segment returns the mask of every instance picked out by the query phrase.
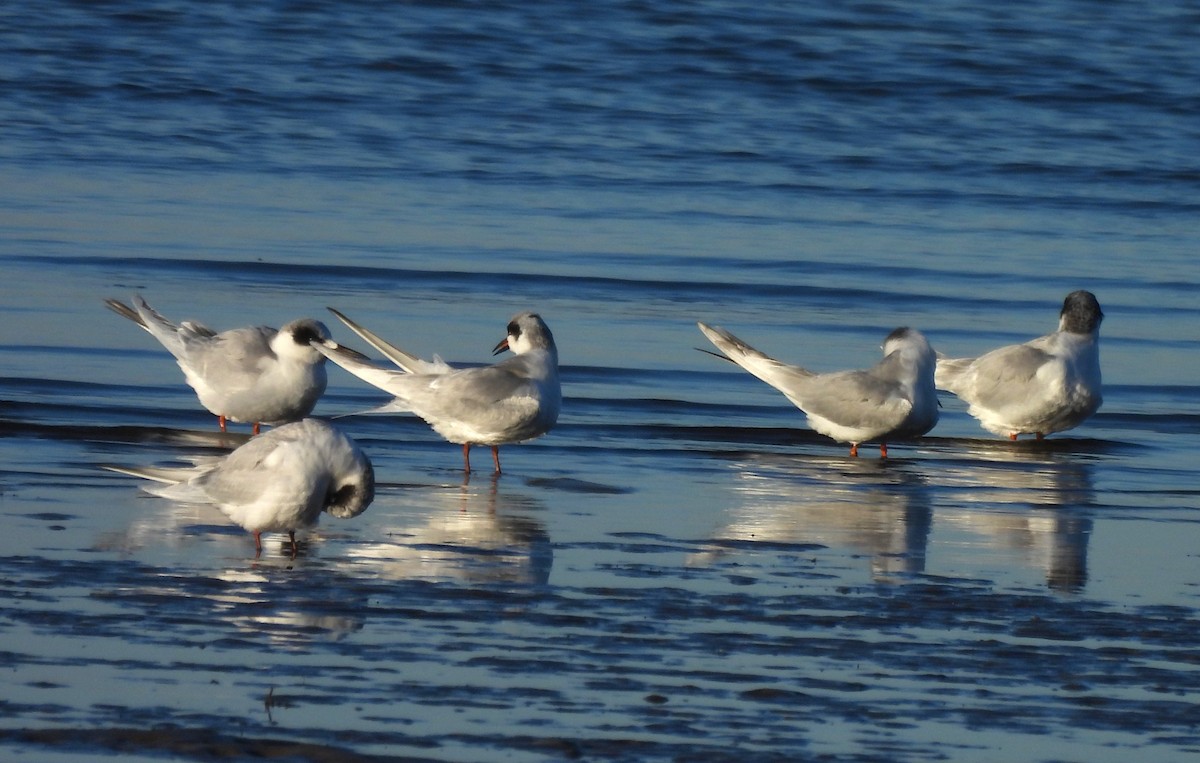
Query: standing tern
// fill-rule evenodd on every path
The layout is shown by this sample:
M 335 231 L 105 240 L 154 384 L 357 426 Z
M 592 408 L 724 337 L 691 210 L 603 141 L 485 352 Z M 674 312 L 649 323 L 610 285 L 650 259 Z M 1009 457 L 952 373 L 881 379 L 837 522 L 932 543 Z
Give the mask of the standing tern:
M 102 468 L 162 483 L 146 491 L 178 502 L 214 505 L 233 521 L 253 534 L 257 557 L 262 549 L 261 532 L 287 532 L 291 541 L 293 558 L 298 551 L 294 532 L 316 526 L 322 510 L 340 518 L 352 518 L 364 512 L 374 498 L 374 472 L 370 460 L 353 441 L 334 426 L 319 419 L 305 419 L 275 428 L 249 440 L 225 457 L 198 459 L 191 467 L 127 467 L 107 465 Z
M 439 358 L 427 362 L 391 344 L 334 309 L 330 309 L 343 323 L 395 364 L 398 368 L 384 367 L 364 359 L 362 355 L 331 340 L 313 342 L 314 347 L 350 373 L 396 397 L 392 402 L 371 412 L 414 412 L 446 440 L 463 446 L 464 470 L 470 472 L 469 449 L 474 445 L 491 446 L 496 473 L 500 473 L 499 445 L 534 439 L 553 428 L 561 407 L 561 390 L 558 373 L 558 352 L 551 332 L 540 316 L 528 311 L 514 316 L 507 325 L 507 336 L 494 347 L 493 355 L 510 349 L 515 355 L 490 366 L 455 369 Z
M 806 414 L 809 425 L 816 431 L 837 441 L 851 443 L 850 456 L 857 456 L 860 442 L 879 441 L 882 458 L 887 458 L 887 442 L 918 437 L 931 430 L 938 420 L 938 406 L 933 377 L 936 357 L 926 338 L 917 330 L 904 327 L 895 329 L 883 343 L 884 359 L 869 369 L 819 373 L 778 361 L 755 349 L 724 329 L 699 323 L 700 330 L 727 358 L 779 391 Z
M 1088 291 L 1076 290 L 1065 297 L 1057 331 L 1024 343 L 1000 347 L 976 358 L 937 359 L 936 386 L 954 394 L 968 404 L 968 411 L 988 431 L 1016 440 L 1018 435 L 1032 433 L 1040 440 L 1046 435 L 1076 427 L 1098 410 L 1102 402 L 1101 375 L 1099 360 L 1099 328 L 1104 316 L 1096 297 Z
M 152 335 L 173 355 L 204 407 L 217 416 L 221 430 L 226 431 L 226 420 L 252 423 L 254 433 L 259 434 L 261 423 L 276 424 L 299 420 L 310 414 L 327 387 L 325 357 L 311 347 L 311 342 L 329 340 L 329 331 L 321 322 L 308 318 L 292 321 L 279 330 L 264 326 L 238 328 L 219 333 L 193 320 L 175 324 L 150 307 L 140 296 L 134 296 L 133 308 L 111 298 L 105 304 L 116 313 L 136 323 Z

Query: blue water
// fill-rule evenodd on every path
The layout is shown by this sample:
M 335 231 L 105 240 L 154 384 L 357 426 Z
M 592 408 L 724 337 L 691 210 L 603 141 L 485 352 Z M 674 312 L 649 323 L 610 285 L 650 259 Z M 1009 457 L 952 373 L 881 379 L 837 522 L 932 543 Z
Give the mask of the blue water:
M 0 669 L 0 751 L 11 760 L 222 758 L 513 760 L 1177 760 L 1200 752 L 1200 674 L 1194 654 L 1200 615 L 1200 498 L 1194 459 L 1200 424 L 1200 101 L 1199 10 L 1189 3 L 855 3 L 820 9 L 793 3 L 135 3 L 114 1 L 0 7 Z M 217 512 L 153 499 L 97 463 L 166 463 L 234 447 L 246 434 L 220 435 L 163 350 L 101 303 L 139 291 L 167 315 L 228 327 L 316 316 L 359 347 L 323 308 L 333 306 L 410 351 L 483 363 L 513 312 L 536 308 L 554 330 L 563 363 L 564 405 L 558 428 L 536 442 L 504 449 L 505 475 L 462 477 L 458 451 L 410 416 L 338 418 L 373 459 L 381 485 L 371 509 L 347 523 L 328 519 L 293 562 L 275 538 L 256 562 L 252 541 Z M 967 355 L 1051 331 L 1064 294 L 1081 287 L 1100 298 L 1105 405 L 1089 422 L 1038 445 L 993 439 L 949 396 L 930 436 L 852 461 L 775 391 L 703 353 L 696 320 L 722 324 L 778 358 L 823 370 L 869 366 L 893 327 L 917 326 L 947 355 Z M 334 417 L 382 404 L 386 397 L 335 368 L 317 414 Z

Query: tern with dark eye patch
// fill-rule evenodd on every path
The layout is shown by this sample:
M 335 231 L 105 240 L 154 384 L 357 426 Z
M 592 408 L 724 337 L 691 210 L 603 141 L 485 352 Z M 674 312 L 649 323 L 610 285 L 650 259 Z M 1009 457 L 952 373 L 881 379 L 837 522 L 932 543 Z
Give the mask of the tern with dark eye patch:
M 470 448 L 477 445 L 491 447 L 495 472 L 500 474 L 499 445 L 529 441 L 548 432 L 557 421 L 562 401 L 558 370 L 558 354 L 552 333 L 540 316 L 528 311 L 514 316 L 508 324 L 506 336 L 493 348 L 493 355 L 510 350 L 514 355 L 486 367 L 454 368 L 437 357 L 428 362 L 395 346 L 330 307 L 335 316 L 396 366 L 386 367 L 364 359 L 362 355 L 329 340 L 313 346 L 350 373 L 395 397 L 392 402 L 371 412 L 411 412 L 423 419 L 447 441 L 462 445 L 464 470 L 470 472 Z
M 359 516 L 373 500 L 375 481 L 371 462 L 356 444 L 332 424 L 316 419 L 307 419 L 277 427 L 248 441 L 225 457 L 196 459 L 191 467 L 128 467 L 105 465 L 106 469 L 162 483 L 146 491 L 177 502 L 213 505 L 255 537 L 256 556 L 261 553 L 261 532 L 285 532 L 289 535 L 293 558 L 298 550 L 295 533 L 315 526 L 323 511 L 341 519 Z
M 172 322 L 149 306 L 140 296 L 134 296 L 132 307 L 113 299 L 106 300 L 106 305 L 116 313 L 132 321 L 148 332 L 172 354 L 203 406 L 217 416 L 221 430 L 226 431 L 228 421 L 251 423 L 256 435 L 263 423 L 274 425 L 300 420 L 311 413 L 327 386 L 325 357 L 312 347 L 312 343 L 329 339 L 330 333 L 323 323 L 307 317 L 287 323 L 279 330 L 265 326 L 238 328 L 219 333 L 195 321 Z

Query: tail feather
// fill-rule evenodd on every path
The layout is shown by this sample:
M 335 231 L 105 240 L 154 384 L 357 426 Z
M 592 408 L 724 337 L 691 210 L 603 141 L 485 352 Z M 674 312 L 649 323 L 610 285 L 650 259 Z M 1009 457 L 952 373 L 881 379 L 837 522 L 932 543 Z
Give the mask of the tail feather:
M 175 349 L 181 349 L 182 341 L 179 335 L 181 331 L 198 337 L 209 338 L 216 336 L 217 332 L 202 324 L 194 321 L 184 321 L 179 326 L 152 308 L 140 296 L 136 295 L 133 300 L 135 307 L 131 307 L 115 299 L 106 299 L 105 304 L 109 309 L 135 323 L 152 335 L 175 353 Z
M 139 296 L 135 294 L 133 301 L 139 316 L 141 325 L 157 336 L 162 332 L 176 333 L 180 327 L 176 324 L 151 307 Z M 155 331 L 156 326 L 160 331 Z
M 703 323 L 697 323 L 700 330 L 723 354 L 725 358 L 737 364 L 750 373 L 773 386 L 777 385 L 777 378 L 782 373 L 796 377 L 814 376 L 812 372 L 797 366 L 792 366 L 781 362 L 761 352 L 726 330 L 719 327 L 713 327 Z
M 177 484 L 186 481 L 195 475 L 197 471 L 195 467 L 130 467 L 118 465 L 100 464 L 99 468 L 118 473 L 166 484 Z
M 937 389 L 952 391 L 964 371 L 971 366 L 976 358 L 947 358 L 943 356 L 939 356 L 936 363 L 935 372 L 935 385 Z
M 105 299 L 106 306 L 114 312 L 148 330 L 146 323 L 138 312 L 132 308 L 116 299 Z

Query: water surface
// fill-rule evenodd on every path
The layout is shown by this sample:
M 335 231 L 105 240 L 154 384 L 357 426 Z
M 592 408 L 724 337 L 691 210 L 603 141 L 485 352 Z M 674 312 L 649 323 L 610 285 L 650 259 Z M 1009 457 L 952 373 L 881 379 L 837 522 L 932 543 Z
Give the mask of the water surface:
M 0 27 L 0 436 L 0 662 L 5 670 L 0 748 L 12 760 L 231 758 L 482 760 L 618 759 L 1073 760 L 1181 759 L 1200 750 L 1196 442 L 1200 426 L 1197 191 L 1200 132 L 1195 10 L 1169 2 L 1150 9 L 1076 2 L 879 4 L 813 10 L 772 3 L 444 4 L 175 3 L 5 9 Z M 167 463 L 235 448 L 248 433 L 220 434 L 164 351 L 101 303 L 137 292 L 169 316 L 226 328 L 314 315 L 358 347 L 323 308 L 333 306 L 412 352 L 482 364 L 513 312 L 536 308 L 554 330 L 563 363 L 564 413 L 551 435 L 503 451 L 505 474 L 461 474 L 459 452 L 409 416 L 351 416 L 336 420 L 372 457 L 381 485 L 372 508 L 352 521 L 326 520 L 293 561 L 279 536 L 255 560 L 252 540 L 213 509 L 170 505 L 97 465 Z M 852 460 L 771 388 L 703 353 L 695 320 L 721 324 L 779 358 L 821 370 L 869 366 L 896 325 L 917 326 L 948 355 L 968 355 L 1051 331 L 1065 293 L 1091 289 L 1103 304 L 1104 408 L 1083 426 L 1040 443 L 993 439 L 949 396 L 931 436 Z M 383 395 L 336 369 L 316 414 L 336 417 L 382 404 Z

